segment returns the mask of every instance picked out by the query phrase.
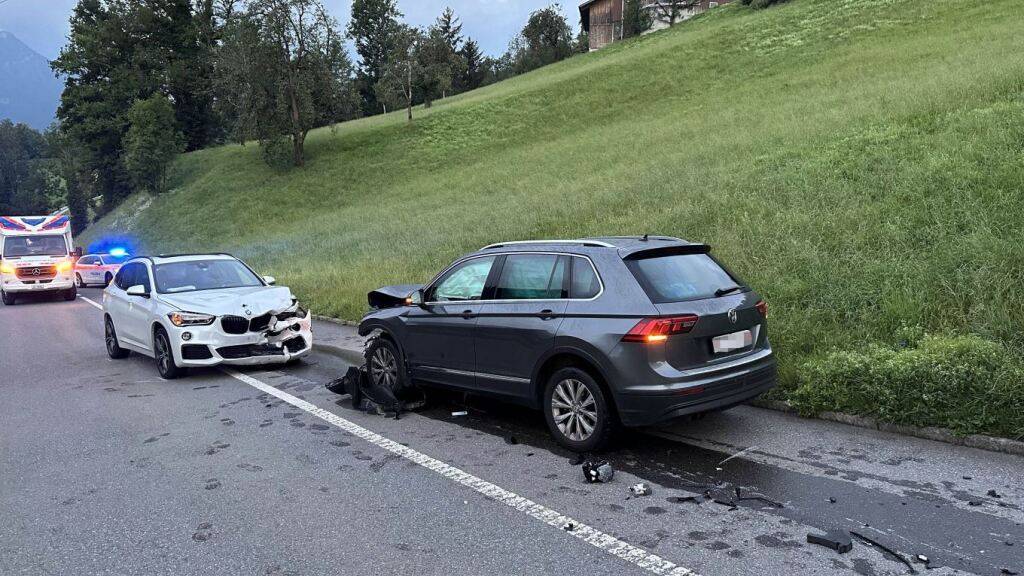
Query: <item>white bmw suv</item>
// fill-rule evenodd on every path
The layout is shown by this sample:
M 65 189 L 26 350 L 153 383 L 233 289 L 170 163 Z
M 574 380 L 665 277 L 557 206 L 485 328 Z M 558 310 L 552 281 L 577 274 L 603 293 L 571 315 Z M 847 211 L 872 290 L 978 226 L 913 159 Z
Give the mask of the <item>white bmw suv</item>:
M 226 364 L 245 365 L 282 363 L 308 355 L 312 346 L 311 315 L 293 296 L 287 287 L 276 287 L 273 277 L 261 277 L 241 261 L 227 254 L 201 254 L 134 258 L 124 263 L 103 294 L 106 350 L 112 359 L 124 358 L 132 351 L 155 358 L 160 376 L 169 380 L 178 377 L 184 368 Z

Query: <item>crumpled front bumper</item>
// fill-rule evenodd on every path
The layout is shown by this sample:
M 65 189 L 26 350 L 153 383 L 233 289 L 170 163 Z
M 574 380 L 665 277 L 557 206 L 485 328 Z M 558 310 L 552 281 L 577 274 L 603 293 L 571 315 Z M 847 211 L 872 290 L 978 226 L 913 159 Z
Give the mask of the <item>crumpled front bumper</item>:
M 251 365 L 279 364 L 309 355 L 313 347 L 312 314 L 308 312 L 304 318 L 292 318 L 281 321 L 272 321 L 266 330 L 234 335 L 226 333 L 221 327 L 219 319 L 209 326 L 168 327 L 177 365 L 184 367 L 206 367 L 224 364 L 244 366 Z M 190 334 L 188 341 L 184 336 L 185 332 Z

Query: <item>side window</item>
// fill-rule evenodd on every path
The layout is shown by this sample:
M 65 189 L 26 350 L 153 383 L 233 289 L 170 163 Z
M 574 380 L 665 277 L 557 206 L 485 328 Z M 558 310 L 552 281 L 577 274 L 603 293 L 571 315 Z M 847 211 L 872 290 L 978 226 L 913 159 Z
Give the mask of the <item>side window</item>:
M 118 272 L 114 280 L 115 285 L 120 289 L 125 290 L 131 286 L 131 277 L 136 264 L 129 264 L 122 267 Z
M 590 261 L 582 257 L 572 257 L 572 264 L 571 298 L 578 299 L 587 299 L 595 297 L 600 292 L 601 286 L 599 280 Z
M 136 264 L 136 268 L 133 279 L 135 285 L 142 285 L 144 288 L 146 293 L 152 293 L 152 288 L 149 271 L 148 267 L 144 264 L 140 263 Z
M 96 264 L 95 257 L 91 256 L 85 256 L 78 260 L 79 265 L 87 266 Z
M 435 284 L 426 300 L 435 302 L 478 300 L 481 298 L 487 278 L 496 257 L 482 257 L 472 259 L 450 270 Z
M 498 281 L 494 298 L 498 300 L 556 299 L 567 298 L 565 285 L 566 267 L 566 257 L 552 254 L 521 254 L 507 256 Z
M 105 265 L 105 262 L 103 261 L 101 257 L 97 256 L 98 257 L 94 257 L 93 265 Z

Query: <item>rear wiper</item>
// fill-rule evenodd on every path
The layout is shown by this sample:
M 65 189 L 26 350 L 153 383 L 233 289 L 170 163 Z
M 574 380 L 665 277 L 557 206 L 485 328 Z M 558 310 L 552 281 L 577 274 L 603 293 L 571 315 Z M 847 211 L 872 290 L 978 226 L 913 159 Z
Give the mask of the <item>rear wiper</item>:
M 727 288 L 722 288 L 715 291 L 715 296 L 720 297 L 733 292 L 738 291 L 744 288 L 741 286 L 737 285 Z

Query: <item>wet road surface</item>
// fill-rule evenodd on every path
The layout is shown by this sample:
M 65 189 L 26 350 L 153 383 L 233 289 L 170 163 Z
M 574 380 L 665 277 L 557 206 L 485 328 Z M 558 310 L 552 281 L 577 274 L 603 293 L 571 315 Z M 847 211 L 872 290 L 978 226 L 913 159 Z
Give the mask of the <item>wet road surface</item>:
M 610 461 L 618 473 L 611 484 L 586 485 L 572 456 L 551 443 L 540 415 L 483 398 L 433 391 L 427 409 L 397 420 L 361 414 L 321 385 L 344 371 L 343 361 L 318 353 L 296 366 L 242 371 L 243 377 L 296 400 L 292 403 L 218 370 L 200 370 L 172 383 L 158 379 L 152 361 L 135 355 L 124 361 L 109 361 L 103 351 L 101 313 L 84 300 L 68 303 L 40 298 L 0 310 L 0 574 L 364 574 L 413 572 L 427 574 L 644 574 L 652 569 L 539 520 L 498 497 L 486 495 L 295 405 L 305 403 L 490 484 L 572 518 L 616 541 L 702 574 L 905 574 L 912 570 L 884 551 L 859 541 L 844 555 L 805 542 L 808 532 L 850 528 L 907 558 L 928 556 L 932 573 L 1000 574 L 1002 569 L 1024 572 L 1024 459 L 745 408 L 655 430 L 630 433 L 600 458 Z M 631 498 L 627 486 L 641 480 L 653 485 L 651 496 Z M 98 301 L 96 289 L 82 294 Z

